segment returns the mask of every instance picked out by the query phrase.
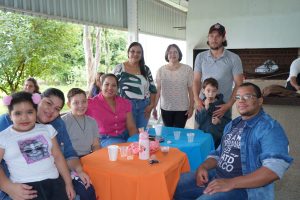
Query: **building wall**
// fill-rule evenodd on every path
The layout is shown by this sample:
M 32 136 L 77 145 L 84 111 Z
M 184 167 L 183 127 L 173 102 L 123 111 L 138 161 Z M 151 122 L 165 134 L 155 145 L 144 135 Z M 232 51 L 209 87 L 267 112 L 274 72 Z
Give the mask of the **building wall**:
M 187 53 L 188 57 L 187 61 L 191 66 L 193 63 L 193 49 L 198 48 L 207 48 L 206 44 L 209 27 L 213 24 L 218 22 L 224 25 L 227 31 L 226 35 L 228 42 L 228 48 L 236 49 L 249 48 L 279 48 L 300 47 L 300 39 L 299 35 L 300 29 L 299 23 L 300 15 L 300 4 L 298 0 L 288 0 L 284 1 L 280 0 L 221 0 L 189 0 L 189 9 L 187 19 L 187 30 L 186 34 L 187 44 Z

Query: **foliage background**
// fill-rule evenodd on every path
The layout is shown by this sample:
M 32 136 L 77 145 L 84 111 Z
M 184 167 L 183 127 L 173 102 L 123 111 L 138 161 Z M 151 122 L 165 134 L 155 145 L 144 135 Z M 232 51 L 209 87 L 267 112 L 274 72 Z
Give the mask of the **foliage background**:
M 38 79 L 41 84 L 58 86 L 59 85 L 74 85 L 86 87 L 86 73 L 84 59 L 84 54 L 82 42 L 83 40 L 83 30 L 82 25 L 73 24 L 35 17 L 0 11 L 0 81 L 0 89 L 2 93 L 9 94 L 21 89 L 25 79 L 29 77 L 34 77 Z M 98 71 L 110 72 L 115 65 L 126 60 L 127 56 L 126 50 L 127 42 L 127 36 L 125 32 L 103 28 L 101 40 L 101 54 L 100 67 Z

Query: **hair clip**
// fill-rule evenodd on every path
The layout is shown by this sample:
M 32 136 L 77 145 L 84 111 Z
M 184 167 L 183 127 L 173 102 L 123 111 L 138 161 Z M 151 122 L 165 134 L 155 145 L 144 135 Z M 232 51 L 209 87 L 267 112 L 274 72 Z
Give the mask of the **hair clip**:
M 3 99 L 3 104 L 6 106 L 10 105 L 12 100 L 12 96 L 5 96 Z
M 32 94 L 32 99 L 33 103 L 38 104 L 41 100 L 41 95 L 37 93 L 33 93 L 35 94 Z

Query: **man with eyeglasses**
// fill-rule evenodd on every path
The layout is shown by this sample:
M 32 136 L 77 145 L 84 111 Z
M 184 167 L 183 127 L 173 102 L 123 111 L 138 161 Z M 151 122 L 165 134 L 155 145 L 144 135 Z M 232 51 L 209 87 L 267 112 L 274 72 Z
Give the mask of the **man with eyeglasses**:
M 244 83 L 239 86 L 235 97 L 237 109 L 241 116 L 233 120 L 225 127 L 221 144 L 218 149 L 210 153 L 208 157 L 199 167 L 196 172 L 187 173 L 182 175 L 177 187 L 174 198 L 176 200 L 184 199 L 211 200 L 224 199 L 237 200 L 250 199 L 248 200 L 267 199 L 274 199 L 274 181 L 282 178 L 285 172 L 291 164 L 293 159 L 288 155 L 288 140 L 284 131 L 280 124 L 265 113 L 262 107 L 263 99 L 259 87 L 252 83 Z

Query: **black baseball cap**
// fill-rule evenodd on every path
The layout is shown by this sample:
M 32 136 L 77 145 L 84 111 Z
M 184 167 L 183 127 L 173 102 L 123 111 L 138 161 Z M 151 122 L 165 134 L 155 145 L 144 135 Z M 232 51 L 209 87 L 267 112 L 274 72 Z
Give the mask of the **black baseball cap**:
M 209 34 L 213 32 L 214 31 L 218 31 L 219 34 L 223 36 L 225 36 L 226 33 L 225 28 L 224 26 L 219 23 L 215 23 L 217 24 L 212 25 L 209 30 Z

